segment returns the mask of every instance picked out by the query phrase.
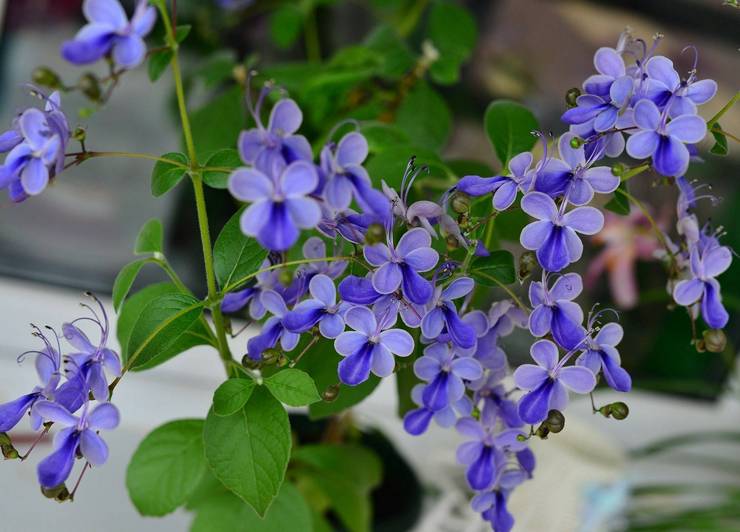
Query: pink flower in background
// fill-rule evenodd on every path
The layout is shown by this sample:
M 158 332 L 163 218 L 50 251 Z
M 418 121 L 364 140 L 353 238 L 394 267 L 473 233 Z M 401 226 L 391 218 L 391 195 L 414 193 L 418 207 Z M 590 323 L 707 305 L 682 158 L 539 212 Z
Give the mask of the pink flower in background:
M 592 261 L 586 273 L 584 280 L 587 288 L 593 287 L 605 269 L 608 273 L 611 293 L 616 305 L 625 309 L 633 308 L 638 303 L 638 291 L 635 266 L 637 260 L 655 260 L 655 252 L 660 249 L 660 244 L 647 219 L 639 210 L 633 209 L 628 216 L 621 216 L 607 211 L 603 230 L 592 238 L 593 243 L 603 244 L 604 248 Z

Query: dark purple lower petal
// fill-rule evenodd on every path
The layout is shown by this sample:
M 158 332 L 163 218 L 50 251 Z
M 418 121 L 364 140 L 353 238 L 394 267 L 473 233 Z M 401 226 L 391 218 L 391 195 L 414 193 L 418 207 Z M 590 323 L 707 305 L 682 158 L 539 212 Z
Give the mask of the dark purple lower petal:
M 566 313 L 562 311 L 558 305 L 553 305 L 552 310 L 551 331 L 556 342 L 562 347 L 567 350 L 575 349 L 583 340 L 586 335 L 585 329 L 579 324 L 573 321 Z
M 495 493 L 496 497 L 496 501 L 492 508 L 486 512 L 487 516 L 483 517 L 490 521 L 495 532 L 509 532 L 512 530 L 515 520 L 511 513 L 509 513 L 505 496 L 502 492 L 498 491 Z
M 488 178 L 484 178 L 479 176 L 469 175 L 460 179 L 456 187 L 457 190 L 462 192 L 471 196 L 482 196 L 492 192 L 502 185 L 506 180 L 507 178 L 500 176 L 496 176 Z
M 63 406 L 70 412 L 76 412 L 88 398 L 89 391 L 86 379 L 84 373 L 80 371 L 68 378 L 68 380 L 57 389 L 54 394 L 54 401 Z
M 534 190 L 543 192 L 554 198 L 564 194 L 573 178 L 572 172 L 563 170 L 559 168 L 548 169 L 546 166 L 537 175 L 534 185 Z
M 536 459 L 534 454 L 529 448 L 525 448 L 515 454 L 520 465 L 527 473 L 531 477 L 536 465 Z
M 262 333 L 250 339 L 247 344 L 247 351 L 250 358 L 254 360 L 261 360 L 263 351 L 275 347 L 283 331 L 283 326 L 279 319 L 268 320 L 263 328 Z
M 0 432 L 6 432 L 10 430 L 14 427 L 33 404 L 40 396 L 40 393 L 33 393 L 24 395 L 13 401 L 0 405 Z
M 296 307 L 293 311 L 288 312 L 284 317 L 282 321 L 286 329 L 292 332 L 300 333 L 308 331 L 312 327 L 317 324 L 326 313 L 326 309 L 324 307 L 316 308 L 300 308 Z
M 524 422 L 532 424 L 538 423 L 546 419 L 549 411 L 550 399 L 552 394 L 554 382 L 550 377 L 539 386 L 539 387 L 523 396 L 519 401 L 518 410 L 520 417 Z
M 350 275 L 341 281 L 338 287 L 339 294 L 342 300 L 352 303 L 365 305 L 373 303 L 383 296 L 373 288 L 371 279 Z
M 631 390 L 632 381 L 630 375 L 620 366 L 616 362 L 613 358 L 602 352 L 600 352 L 602 363 L 602 373 L 608 385 L 616 391 L 627 392 Z
M 429 384 L 424 387 L 422 398 L 423 404 L 428 408 L 434 412 L 441 410 L 449 405 L 450 398 L 447 392 L 448 388 L 448 381 L 450 377 L 449 373 L 445 371 L 441 371 L 437 375 Z
M 416 304 L 422 305 L 427 303 L 433 295 L 433 287 L 431 283 L 410 267 L 404 263 L 401 263 L 402 277 L 402 291 L 406 299 Z
M 289 214 L 284 202 L 273 202 L 271 208 L 269 218 L 258 234 L 258 239 L 261 244 L 271 250 L 278 251 L 283 251 L 289 249 L 297 240 L 300 232 L 293 222 Z
M 221 310 L 224 312 L 237 312 L 246 306 L 249 301 L 258 291 L 253 287 L 248 288 L 226 294 L 221 304 Z
M 541 247 L 537 250 L 536 255 L 541 266 L 545 269 L 552 272 L 558 272 L 570 264 L 569 256 L 564 229 L 560 226 L 553 225 L 551 230 Z
M 72 63 L 78 65 L 93 63 L 101 58 L 110 50 L 114 34 L 111 33 L 107 35 L 102 35 L 96 39 L 84 40 L 71 40 L 64 43 L 61 48 L 61 54 L 63 58 Z
M 493 483 L 494 477 L 494 457 L 493 448 L 488 446 L 484 446 L 482 451 L 477 460 L 470 465 L 466 473 L 467 480 L 472 489 L 481 490 L 488 488 Z
M 705 287 L 704 294 L 701 303 L 702 316 L 704 320 L 711 328 L 720 329 L 727 325 L 729 316 L 721 301 L 721 297 L 719 287 L 719 283 L 715 280 L 703 283 Z
M 352 386 L 358 385 L 366 381 L 369 377 L 372 364 L 374 344 L 368 342 L 361 347 L 358 351 L 342 360 L 338 366 L 338 374 L 342 383 Z
M 37 473 L 39 482 L 43 488 L 53 488 L 63 484 L 68 477 L 70 473 L 75 460 L 75 452 L 79 443 L 79 432 L 75 431 L 70 431 L 54 452 L 48 456 L 38 464 Z
M 423 434 L 427 430 L 434 413 L 429 408 L 420 408 L 410 411 L 405 415 L 403 421 L 404 429 L 410 434 L 415 436 Z
M 462 321 L 458 315 L 453 303 L 449 303 L 442 308 L 444 315 L 448 333 L 453 342 L 458 346 L 464 349 L 472 348 L 476 342 L 476 336 L 475 329 L 470 325 Z

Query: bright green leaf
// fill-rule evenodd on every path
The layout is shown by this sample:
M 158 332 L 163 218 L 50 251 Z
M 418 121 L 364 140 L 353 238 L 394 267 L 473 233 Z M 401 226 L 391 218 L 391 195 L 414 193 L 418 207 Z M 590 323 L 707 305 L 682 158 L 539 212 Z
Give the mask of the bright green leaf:
M 619 192 L 619 190 L 627 190 L 627 182 L 621 182 L 618 188 L 614 193 L 612 198 L 603 207 L 620 215 L 625 216 L 630 213 L 630 206 L 628 198 Z
M 190 295 L 184 294 L 167 294 L 151 300 L 142 310 L 131 331 L 127 346 L 125 362 L 135 368 L 150 367 L 161 363 L 180 352 L 171 352 L 181 344 L 181 340 L 201 316 L 203 309 L 203 303 Z
M 223 416 L 228 416 L 232 415 L 241 409 L 248 401 L 255 387 L 255 383 L 253 379 L 233 378 L 226 381 L 219 386 L 214 393 L 213 402 L 213 410 L 216 415 Z
M 415 59 L 413 54 L 408 46 L 405 42 L 392 27 L 384 25 L 380 25 L 366 37 L 364 44 L 379 53 L 384 60 L 384 64 L 380 73 L 385 77 L 394 78 L 399 78 L 409 71 L 413 66 Z
M 128 264 L 123 267 L 118 274 L 115 279 L 113 287 L 112 294 L 114 309 L 118 312 L 122 304 L 141 269 L 151 259 L 139 259 Z
M 265 379 L 265 384 L 272 394 L 280 401 L 291 406 L 303 406 L 314 403 L 321 400 L 313 380 L 307 373 L 301 370 L 288 368 L 280 371 Z
M 281 48 L 285 49 L 291 47 L 300 35 L 304 22 L 304 14 L 298 7 L 290 4 L 286 4 L 274 11 L 270 18 L 270 33 L 273 41 Z
M 470 275 L 475 281 L 487 286 L 499 286 L 499 284 L 510 284 L 516 281 L 516 273 L 513 256 L 508 250 L 493 250 L 488 257 L 479 257 L 471 263 Z
M 130 498 L 141 515 L 153 516 L 161 516 L 169 513 L 185 503 L 199 483 L 206 469 L 202 435 L 204 422 L 198 419 L 188 419 L 169 422 L 155 429 L 140 443 L 129 464 L 126 475 L 126 483 Z
M 170 62 L 173 56 L 173 53 L 171 49 L 167 48 L 153 53 L 150 55 L 147 66 L 147 70 L 150 81 L 155 82 L 159 79 L 166 69 Z
M 197 155 L 199 160 L 205 160 L 208 154 L 228 146 L 235 146 L 240 132 L 246 125 L 242 91 L 238 85 L 224 92 L 193 112 L 191 116 L 191 124 L 194 143 L 197 148 Z
M 370 153 L 377 153 L 389 148 L 400 145 L 406 145 L 410 143 L 408 135 L 400 128 L 394 125 L 376 121 L 366 121 L 361 124 L 360 131 L 366 139 L 368 143 Z
M 163 253 L 163 229 L 161 221 L 157 219 L 150 219 L 143 225 L 138 234 L 134 248 L 134 253 L 138 254 L 159 253 Z
M 222 230 L 215 243 L 213 252 L 215 275 L 222 289 L 228 287 L 232 289 L 246 277 L 258 270 L 267 256 L 267 251 L 253 238 L 245 236 L 240 230 L 240 219 L 242 211 L 240 210 L 231 217 Z
M 716 143 L 710 148 L 710 153 L 715 155 L 724 156 L 728 154 L 728 143 L 727 138 L 722 131 L 721 127 L 718 123 L 714 123 L 710 131 Z
M 396 123 L 411 139 L 412 143 L 435 151 L 441 149 L 445 144 L 449 135 L 452 122 L 452 115 L 444 99 L 426 83 L 419 83 L 403 100 L 396 113 Z
M 225 148 L 214 153 L 208 158 L 205 164 L 206 167 L 215 167 L 227 169 L 234 169 L 243 165 L 237 150 L 232 148 Z M 230 173 L 221 171 L 207 171 L 203 172 L 203 182 L 214 188 L 226 190 Z
M 250 505 L 260 516 L 264 516 L 279 491 L 284 479 L 290 454 L 291 442 L 290 428 L 287 412 L 265 387 L 257 387 L 244 407 L 234 414 L 226 417 L 218 416 L 211 410 L 208 415 L 204 429 L 205 454 L 212 471 L 222 484 Z
M 518 103 L 508 100 L 496 100 L 489 105 L 485 113 L 484 122 L 485 130 L 502 165 L 506 166 L 512 157 L 522 152 L 530 150 L 534 145 L 537 138 L 533 133 L 539 129 L 538 122 L 530 110 Z
M 160 197 L 177 185 L 186 174 L 187 168 L 158 160 L 153 169 L 151 179 L 151 191 L 153 196 Z M 171 152 L 163 155 L 162 157 L 187 166 L 188 160 L 184 154 L 176 152 Z
M 178 25 L 175 32 L 175 39 L 177 43 L 182 43 L 186 38 L 189 34 L 191 30 L 191 25 Z
M 436 1 L 429 14 L 428 35 L 432 43 L 439 53 L 439 57 L 430 67 L 430 75 L 437 82 L 443 84 L 451 84 L 458 81 L 460 67 L 469 57 L 477 39 L 477 30 L 475 21 L 470 13 L 464 8 L 451 2 L 443 1 Z

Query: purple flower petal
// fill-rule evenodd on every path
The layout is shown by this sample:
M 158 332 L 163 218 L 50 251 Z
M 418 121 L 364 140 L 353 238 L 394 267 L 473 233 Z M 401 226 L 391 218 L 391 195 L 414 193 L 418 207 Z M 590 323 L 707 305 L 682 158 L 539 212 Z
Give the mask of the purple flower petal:
M 645 130 L 656 130 L 660 124 L 660 112 L 657 106 L 652 101 L 645 99 L 638 101 L 634 108 L 634 118 L 636 125 Z
M 617 189 L 621 180 L 613 174 L 610 167 L 594 167 L 585 171 L 583 177 L 591 186 L 596 192 L 603 193 L 610 193 Z
M 404 429 L 410 434 L 416 436 L 425 432 L 428 428 L 430 422 L 434 414 L 432 411 L 426 408 L 420 408 L 418 409 L 412 410 L 406 413 L 403 420 Z
M 341 361 L 338 366 L 338 374 L 341 381 L 345 384 L 352 386 L 358 385 L 366 381 L 369 377 L 373 360 L 374 344 L 366 343 L 360 350 L 348 356 Z M 342 334 L 338 339 L 342 338 Z
M 229 176 L 228 185 L 229 192 L 236 198 L 242 201 L 249 202 L 254 202 L 262 200 L 271 199 L 274 194 L 274 185 L 272 180 L 260 171 L 255 169 L 239 168 Z
M 540 220 L 554 221 L 558 219 L 558 213 L 557 208 L 553 200 L 548 195 L 541 192 L 530 192 L 523 197 L 521 201 L 521 208 L 529 215 Z
M 372 304 L 382 296 L 373 288 L 371 279 L 349 275 L 339 283 L 339 293 L 342 299 L 351 303 L 360 304 Z
M 437 263 L 439 259 L 439 256 L 438 252 L 430 247 L 422 247 L 414 250 L 407 254 L 404 258 L 404 262 L 414 270 L 420 272 L 425 272 L 431 270 Z
M 286 304 L 281 295 L 272 290 L 264 290 L 260 297 L 262 303 L 270 313 L 278 317 L 283 317 L 288 311 Z
M 91 465 L 96 466 L 101 466 L 107 461 L 108 455 L 108 448 L 107 446 L 100 436 L 91 430 L 83 430 L 80 436 L 80 452 Z
M 675 69 L 671 60 L 663 56 L 654 56 L 648 60 L 645 66 L 647 73 L 650 77 L 663 83 L 671 90 L 675 89 L 680 84 L 680 79 L 678 74 Z
M 537 258 L 542 267 L 552 272 L 558 272 L 574 261 L 569 249 L 568 234 L 569 231 L 574 234 L 572 230 L 567 227 L 557 226 L 551 226 L 551 230 L 545 240 L 539 248 L 536 253 Z
M 343 356 L 349 356 L 359 351 L 368 341 L 367 336 L 361 333 L 353 331 L 347 331 L 342 333 L 335 339 L 334 345 L 336 352 Z
M 140 65 L 144 60 L 146 53 L 146 46 L 142 38 L 137 35 L 133 34 L 128 36 L 118 37 L 113 40 L 112 55 L 115 62 L 120 68 L 132 69 Z
M 492 200 L 494 208 L 499 211 L 503 211 L 509 208 L 514 202 L 516 198 L 518 190 L 517 184 L 512 180 L 507 180 L 495 192 Z
M 299 333 L 306 332 L 319 322 L 326 314 L 326 307 L 324 303 L 315 299 L 311 299 L 302 302 L 295 306 L 294 309 L 286 314 L 283 319 L 283 324 L 288 331 Z
M 364 307 L 354 307 L 345 313 L 345 321 L 349 327 L 364 334 L 365 336 L 369 337 L 376 334 L 378 326 L 376 318 L 372 311 Z
M 427 381 L 432 381 L 441 370 L 440 362 L 431 356 L 423 356 L 416 360 L 413 367 L 415 375 L 421 379 Z
M 522 397 L 518 404 L 518 412 L 522 420 L 527 423 L 533 424 L 538 423 L 546 419 L 550 408 L 551 397 L 553 393 L 555 383 L 550 379 L 545 379 L 542 384 Z
M 591 392 L 594 389 L 596 382 L 594 375 L 590 370 L 584 367 L 574 366 L 569 366 L 561 369 L 558 376 L 558 380 L 573 392 L 583 394 Z
M 451 372 L 460 378 L 471 381 L 478 379 L 482 376 L 482 366 L 476 359 L 469 357 L 462 358 L 459 358 L 453 361 L 451 365 Z
M 571 180 L 571 184 L 567 194 L 568 201 L 574 205 L 584 205 L 588 203 L 593 199 L 594 192 L 589 182 L 582 178 Z
M 652 156 L 656 151 L 661 140 L 661 136 L 651 130 L 643 130 L 631 136 L 626 143 L 626 149 L 628 154 L 635 159 L 644 159 Z
M 401 266 L 399 264 L 392 262 L 385 262 L 379 269 L 374 272 L 372 279 L 373 286 L 376 291 L 382 294 L 389 294 L 395 292 L 401 284 L 403 277 Z
M 39 397 L 39 393 L 33 393 L 24 395 L 15 400 L 0 405 L 0 432 L 7 432 L 17 425 L 20 420 Z
M 275 133 L 282 137 L 286 137 L 296 132 L 302 123 L 302 112 L 294 100 L 290 99 L 283 99 L 276 103 L 271 112 L 269 120 L 268 131 Z
M 653 159 L 654 168 L 662 175 L 677 177 L 683 175 L 688 167 L 690 156 L 689 152 L 686 146 L 674 137 L 661 135 Z
M 543 305 L 538 305 L 533 310 L 529 317 L 528 327 L 532 335 L 536 337 L 540 337 L 550 332 L 552 317 L 552 310 L 550 307 Z
M 616 79 L 610 88 L 610 98 L 615 107 L 615 111 L 625 106 L 628 102 L 632 95 L 634 83 L 632 76 L 623 76 Z M 601 131 L 596 126 L 595 127 L 596 131 Z
M 318 183 L 318 176 L 314 165 L 305 161 L 296 161 L 286 167 L 280 177 L 280 188 L 287 198 L 304 196 L 312 192 L 316 187 Z
M 707 128 L 706 123 L 701 117 L 694 115 L 683 115 L 671 120 L 666 127 L 666 133 L 682 142 L 694 144 L 700 142 L 706 135 Z
M 704 269 L 704 275 L 708 277 L 716 277 L 725 272 L 730 267 L 732 260 L 732 253 L 728 247 L 722 246 L 704 252 L 703 260 L 702 261 Z
M 518 388 L 527 391 L 533 390 L 540 386 L 548 377 L 548 373 L 546 370 L 539 366 L 531 364 L 523 364 L 516 369 L 513 375 L 514 382 Z
M 292 218 L 292 214 L 288 212 L 287 202 L 281 202 L 277 203 L 269 202 L 260 202 L 252 204 L 241 217 L 242 229 L 246 234 L 250 234 L 245 230 L 244 221 L 250 211 L 254 210 L 257 205 L 267 204 L 269 207 L 269 214 L 263 218 L 263 224 L 257 235 L 258 241 L 264 246 L 271 250 L 279 251 L 283 251 L 292 247 L 298 239 L 300 233 Z M 256 216 L 253 211 L 252 216 Z
M 400 329 L 389 329 L 380 333 L 380 344 L 386 347 L 391 352 L 396 355 L 403 357 L 410 355 L 414 349 L 414 342 L 412 337 L 407 331 Z
M 387 245 L 380 243 L 372 245 L 366 246 L 363 249 L 363 253 L 366 260 L 373 266 L 380 266 L 390 261 L 391 257 L 390 251 Z
M 415 228 L 403 234 L 396 247 L 396 252 L 399 257 L 403 258 L 420 248 L 429 248 L 431 245 L 431 237 L 427 231 L 422 228 Z
M 157 14 L 155 7 L 149 6 L 144 2 L 138 2 L 137 6 L 131 19 L 131 26 L 134 32 L 141 37 L 144 37 L 150 33 L 156 21 Z
M 595 53 L 593 62 L 595 67 L 598 72 L 604 75 L 607 75 L 613 78 L 617 78 L 625 74 L 625 67 L 623 59 L 615 49 L 607 47 L 601 47 Z
M 723 328 L 728 324 L 729 316 L 721 301 L 720 286 L 716 279 L 709 279 L 705 284 L 705 288 L 704 295 L 701 306 L 702 316 L 705 322 L 712 328 L 719 329 Z
M 85 0 L 82 7 L 84 16 L 91 22 L 106 24 L 116 29 L 123 29 L 128 23 L 128 19 L 121 5 L 118 0 Z
M 319 323 L 319 330 L 322 336 L 329 339 L 337 338 L 344 330 L 345 326 L 344 320 L 337 314 L 326 314 L 321 319 Z
M 558 151 L 561 159 L 573 169 L 574 169 L 580 166 L 585 166 L 585 158 L 583 145 L 577 148 L 573 148 L 570 143 L 576 136 L 571 133 L 565 133 L 560 136 L 558 143 Z
M 38 480 L 42 487 L 49 488 L 53 488 L 62 484 L 69 476 L 75 460 L 75 454 L 79 441 L 79 433 L 71 429 L 64 432 L 64 437 L 58 443 L 55 441 L 56 450 L 40 462 L 37 468 Z
M 255 288 L 251 287 L 235 292 L 227 293 L 221 303 L 221 311 L 229 313 L 238 311 L 246 306 L 250 299 L 251 299 L 255 296 L 256 292 Z
M 441 298 L 444 300 L 452 300 L 460 298 L 470 293 L 473 289 L 475 285 L 474 281 L 468 277 L 461 277 L 454 280 L 442 291 Z
M 524 227 L 520 236 L 520 243 L 525 249 L 532 250 L 536 250 L 541 247 L 550 235 L 553 228 L 552 222 L 545 220 L 535 222 L 531 223 Z
M 714 80 L 706 79 L 697 81 L 696 81 L 689 85 L 686 92 L 686 96 L 692 100 L 695 104 L 701 104 L 705 103 L 713 98 L 717 91 L 717 84 Z
M 425 314 L 421 322 L 421 326 L 422 334 L 427 338 L 433 339 L 438 337 L 441 333 L 444 327 L 445 322 L 444 319 L 444 314 L 441 308 L 436 307 Z
M 468 469 L 466 473 L 466 478 L 472 489 L 481 490 L 488 488 L 493 483 L 494 477 L 494 456 L 492 448 L 484 446 L 479 457 Z
M 321 219 L 321 211 L 319 205 L 313 198 L 303 197 L 289 197 L 284 202 L 287 209 L 294 224 L 298 227 L 305 229 L 313 228 L 317 225 Z
M 342 174 L 334 174 L 328 181 L 324 190 L 324 195 L 330 206 L 339 211 L 344 211 L 349 207 L 352 200 L 353 186 L 350 181 Z
M 36 195 L 42 192 L 48 183 L 49 179 L 49 174 L 48 169 L 41 159 L 35 158 L 31 158 L 21 173 L 21 183 L 26 194 L 31 195 Z
M 38 401 L 34 406 L 34 411 L 46 421 L 50 421 L 66 427 L 77 425 L 78 419 L 74 416 L 65 408 L 59 404 L 48 401 Z
M 368 143 L 364 136 L 357 132 L 353 132 L 344 136 L 340 141 L 337 147 L 336 154 L 336 162 L 342 167 L 349 165 L 360 165 L 366 158 L 368 154 Z
M 376 344 L 373 349 L 372 354 L 372 362 L 371 371 L 379 377 L 384 378 L 389 376 L 393 373 L 395 366 L 395 359 L 389 350 L 382 344 Z
M 332 280 L 327 276 L 323 274 L 313 276 L 309 284 L 309 290 L 312 296 L 323 303 L 328 307 L 334 306 L 336 303 L 336 289 Z
M 432 283 L 424 278 L 406 264 L 401 264 L 402 276 L 402 284 L 401 286 L 404 297 L 412 303 L 420 305 L 426 304 L 432 297 L 434 290 Z
M 593 207 L 578 207 L 566 213 L 563 217 L 563 224 L 582 234 L 591 235 L 598 233 L 602 229 L 604 222 L 604 217 L 600 210 Z
M 596 343 L 600 345 L 616 346 L 620 343 L 623 337 L 623 329 L 618 323 L 608 323 L 602 327 L 602 328 L 597 334 L 595 338 Z
M 556 366 L 559 357 L 558 350 L 555 344 L 548 340 L 539 340 L 533 344 L 530 349 L 530 353 L 532 357 L 537 363 L 540 366 L 547 370 L 552 370 Z
M 71 323 L 64 323 L 62 327 L 62 331 L 65 338 L 72 346 L 84 353 L 91 354 L 95 353 L 97 349 L 90 341 L 83 331 Z
M 576 273 L 569 273 L 558 277 L 558 278 L 550 289 L 550 296 L 555 300 L 567 300 L 569 301 L 574 299 L 583 291 L 583 284 L 580 275 Z
M 476 461 L 480 456 L 483 449 L 483 444 L 479 441 L 471 441 L 462 444 L 458 448 L 456 454 L 457 461 L 462 465 L 470 465 Z

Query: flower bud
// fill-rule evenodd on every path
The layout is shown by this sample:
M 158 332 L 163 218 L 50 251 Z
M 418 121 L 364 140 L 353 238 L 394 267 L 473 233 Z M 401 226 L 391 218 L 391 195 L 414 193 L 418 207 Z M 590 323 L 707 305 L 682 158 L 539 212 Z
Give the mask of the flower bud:
M 559 411 L 554 409 L 549 411 L 548 416 L 543 424 L 547 426 L 548 430 L 553 433 L 558 433 L 562 431 L 565 425 L 565 419 L 563 414 Z
M 581 91 L 575 87 L 570 89 L 566 92 L 565 97 L 566 104 L 570 107 L 575 107 L 577 104 L 577 98 L 581 95 Z
M 580 148 L 585 142 L 584 140 L 579 137 L 574 137 L 570 140 L 570 144 L 571 148 L 576 149 Z
M 385 230 L 381 224 L 377 223 L 373 223 L 368 226 L 365 236 L 365 242 L 370 245 L 383 242 L 386 237 Z
M 618 420 L 622 420 L 628 417 L 629 413 L 629 409 L 626 403 L 622 402 L 616 402 L 611 404 L 611 415 L 614 419 Z
M 293 271 L 286 269 L 281 269 L 278 275 L 278 280 L 281 285 L 285 286 L 289 286 L 293 280 Z
M 72 138 L 77 141 L 80 142 L 84 142 L 86 139 L 86 132 L 85 128 L 79 126 L 74 129 L 74 130 L 72 134 Z
M 100 100 L 102 94 L 99 82 L 96 76 L 92 73 L 87 72 L 80 77 L 77 85 L 80 91 L 90 100 L 96 102 Z
M 20 455 L 14 447 L 10 438 L 6 433 L 0 431 L 0 450 L 2 454 L 5 459 L 18 459 Z
M 241 360 L 241 365 L 245 367 L 250 369 L 254 368 L 258 366 L 258 361 L 255 360 L 250 357 L 249 354 L 244 354 Z
M 63 483 L 53 488 L 47 488 L 41 487 L 41 491 L 44 496 L 50 499 L 54 499 L 58 502 L 64 502 L 70 498 L 70 494 L 65 484 Z
M 451 201 L 451 206 L 453 211 L 459 214 L 467 213 L 470 208 L 471 199 L 469 195 L 462 192 L 458 191 L 453 194 Z
M 711 329 L 703 331 L 703 343 L 707 351 L 714 353 L 721 353 L 725 350 L 727 343 L 727 339 L 725 333 L 720 329 Z
M 48 67 L 44 66 L 40 66 L 33 70 L 31 77 L 34 84 L 47 87 L 54 89 L 62 86 L 61 79 L 57 73 Z
M 265 364 L 277 363 L 282 353 L 281 351 L 275 348 L 270 348 L 263 351 L 262 355 L 262 359 Z
M 521 254 L 519 259 L 518 272 L 519 280 L 523 281 L 530 276 L 537 266 L 537 261 L 536 256 L 534 251 L 527 251 Z
M 323 400 L 327 402 L 332 402 L 338 397 L 340 389 L 339 384 L 332 384 L 323 391 L 321 395 Z
M 627 168 L 626 167 L 623 163 L 617 162 L 611 168 L 611 172 L 613 175 L 618 177 L 622 176 L 625 172 Z

